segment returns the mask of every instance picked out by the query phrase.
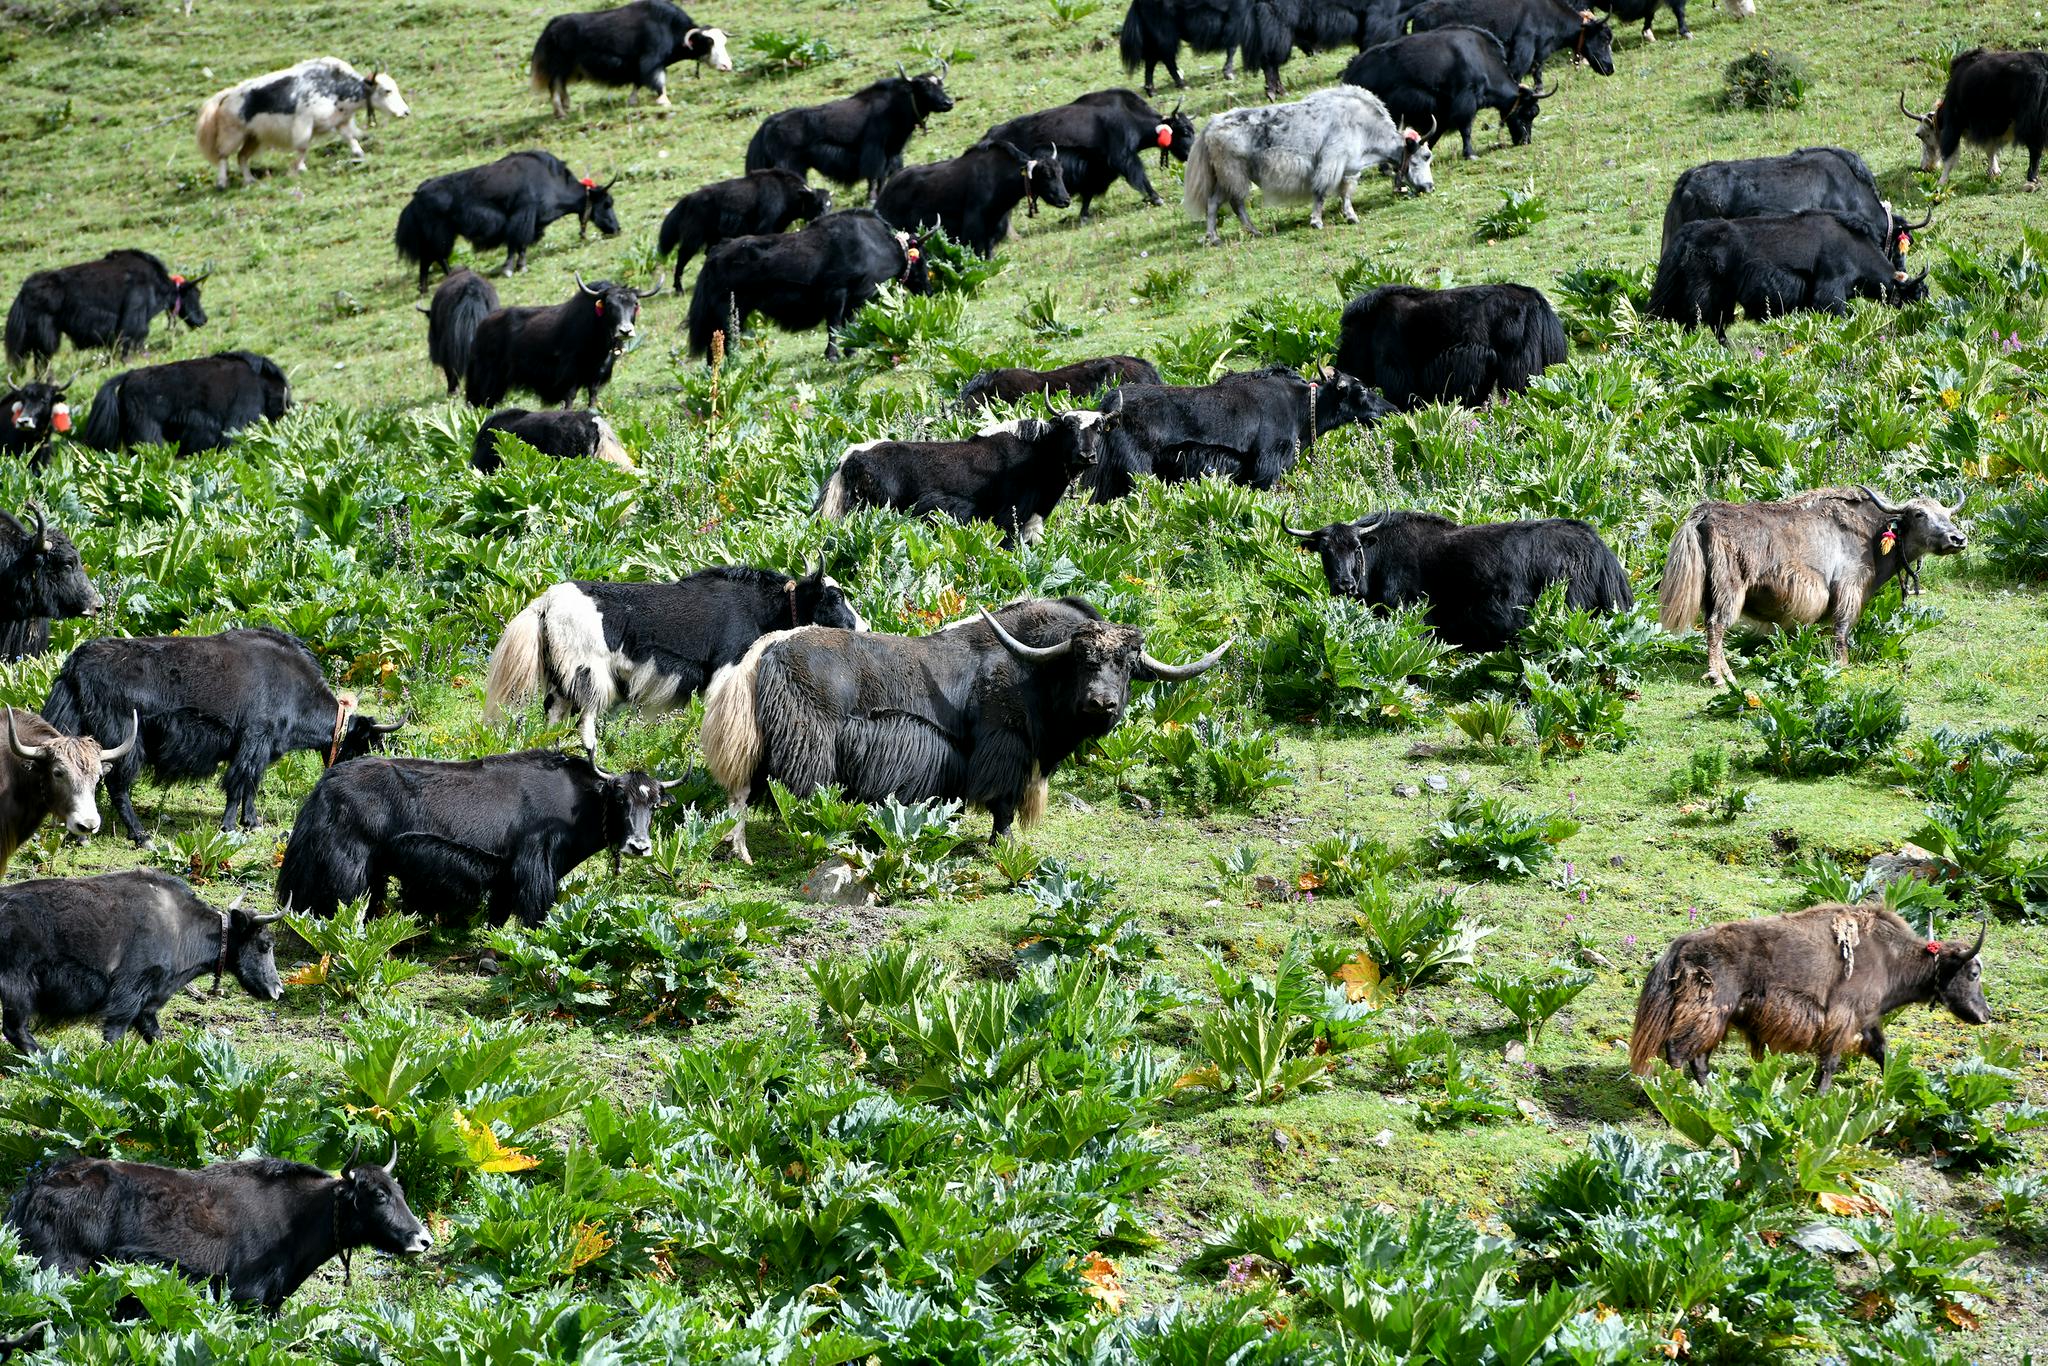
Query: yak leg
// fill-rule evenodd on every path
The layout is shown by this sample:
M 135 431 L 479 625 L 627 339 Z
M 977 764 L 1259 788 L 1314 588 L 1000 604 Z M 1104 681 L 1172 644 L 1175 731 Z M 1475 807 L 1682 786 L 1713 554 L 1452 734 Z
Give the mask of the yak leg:
M 1848 662 L 1850 638 L 1863 608 L 1863 594 L 1848 586 L 1837 589 L 1833 613 L 1833 626 L 1836 660 L 1838 664 L 1846 666 Z
M 527 927 L 537 927 L 544 922 L 555 900 L 556 880 L 554 874 L 552 845 L 543 841 L 532 841 L 525 845 L 501 884 L 493 893 L 491 911 L 492 921 L 501 923 L 511 914 L 516 914 Z
M 1217 215 L 1218 201 L 1213 197 L 1206 207 L 1206 229 L 1203 241 L 1205 245 L 1214 246 L 1220 246 L 1220 237 L 1217 226 Z
M 252 167 L 253 158 L 258 149 L 255 140 L 251 139 L 244 142 L 237 155 L 244 186 L 252 186 L 255 182 Z
M 147 844 L 148 840 L 133 803 L 132 790 L 141 762 L 138 754 L 132 752 L 108 771 L 104 780 L 107 793 L 114 803 L 116 814 L 129 838 L 138 846 Z
M 148 1043 L 155 1043 L 161 1035 L 161 1027 L 157 1012 L 153 1010 L 146 1010 L 136 1016 L 133 1022 L 133 1028 Z
M 554 111 L 557 117 L 566 117 L 570 108 L 566 78 L 558 77 L 551 82 L 550 89 Z
M 1357 189 L 1357 176 L 1349 176 L 1342 183 L 1339 190 L 1341 207 L 1347 222 L 1355 224 L 1359 221 L 1357 212 L 1352 201 Z
M 1222 72 L 1222 77 L 1225 82 L 1234 81 L 1236 72 L 1234 68 L 1237 52 L 1236 48 L 1226 47 Z M 1174 72 L 1177 87 L 1183 85 L 1179 78 L 1177 71 Z
M 2045 144 L 2037 143 L 2029 146 L 2029 162 L 2026 180 L 2022 187 L 2023 191 L 2037 191 L 2040 187 L 2040 168 Z
M 1320 230 L 1324 227 L 1322 212 L 1323 206 L 1326 196 L 1322 190 L 1315 190 L 1312 195 L 1312 202 L 1310 218 L 1310 225 L 1313 229 Z
M 1881 1071 L 1884 1067 L 1887 1054 L 1887 1044 L 1881 1025 L 1873 1025 L 1863 1031 L 1861 1038 L 1861 1050 Z
M 352 160 L 358 162 L 366 161 L 366 154 L 360 142 L 360 131 L 352 115 L 340 131 L 349 148 Z
M 1816 1094 L 1824 1093 L 1829 1090 L 1842 1061 L 1842 1055 L 1836 1051 L 1821 1055 L 1816 1086 Z
M 266 756 L 263 752 L 246 743 L 231 755 L 223 779 L 228 804 L 220 826 L 223 831 L 232 832 L 237 828 L 238 810 L 253 828 L 253 798 L 267 764 L 263 762 Z
M 1246 234 L 1253 237 L 1261 236 L 1259 232 L 1255 227 L 1249 217 L 1245 199 L 1237 198 L 1232 200 L 1232 207 Z
M 655 93 L 656 97 L 654 103 L 662 107 L 671 107 L 671 101 L 666 89 L 666 75 L 665 70 L 657 68 L 651 75 L 648 82 L 649 86 Z
M 1987 176 L 1989 180 L 1997 180 L 2003 172 L 2000 160 L 2000 148 L 1995 146 L 1989 150 Z
M 27 999 L 14 996 L 0 997 L 0 1034 L 11 1045 L 22 1053 L 32 1055 L 42 1051 L 41 1046 L 29 1032 L 28 1025 L 32 1013 Z

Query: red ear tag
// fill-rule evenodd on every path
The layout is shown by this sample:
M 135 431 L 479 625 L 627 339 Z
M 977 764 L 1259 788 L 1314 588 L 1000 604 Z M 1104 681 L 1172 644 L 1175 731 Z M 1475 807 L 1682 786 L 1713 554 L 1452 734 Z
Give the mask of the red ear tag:
M 54 407 L 52 414 L 52 428 L 59 433 L 67 433 L 71 430 L 72 424 L 68 405 L 59 404 Z
M 1405 129 L 1403 135 L 1405 140 L 1411 142 L 1418 142 L 1420 139 L 1420 135 L 1415 129 Z
M 173 274 L 169 277 L 174 286 L 183 286 L 186 282 L 186 277 L 178 274 Z
M 906 257 L 908 261 L 914 263 L 921 259 L 920 252 L 915 248 L 909 248 L 906 253 Z
M 602 301 L 598 301 L 595 305 L 595 311 L 597 315 L 601 316 L 605 310 Z
M 1880 541 L 1880 555 L 1889 555 L 1893 550 L 1897 540 L 1895 528 L 1888 526 L 1881 536 Z
M 1927 952 L 1932 955 L 1938 955 L 1940 951 L 1940 941 L 1928 940 L 1925 946 Z
M 1157 146 L 1161 148 L 1170 148 L 1172 141 L 1172 131 L 1169 125 L 1162 124 L 1157 127 L 1156 136 Z
M 596 188 L 596 183 L 592 177 L 585 177 L 580 179 L 580 184 L 587 190 Z

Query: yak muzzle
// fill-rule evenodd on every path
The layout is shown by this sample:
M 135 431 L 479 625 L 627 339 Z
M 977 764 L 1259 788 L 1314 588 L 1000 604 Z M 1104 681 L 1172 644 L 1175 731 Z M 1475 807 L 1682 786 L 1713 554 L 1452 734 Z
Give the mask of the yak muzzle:
M 635 835 L 628 838 L 621 847 L 623 853 L 633 857 L 646 857 L 652 853 L 652 844 L 650 838 L 644 835 Z
M 434 1244 L 430 1234 L 423 1227 L 408 1239 L 403 1249 L 404 1255 L 418 1255 L 423 1254 L 431 1249 Z

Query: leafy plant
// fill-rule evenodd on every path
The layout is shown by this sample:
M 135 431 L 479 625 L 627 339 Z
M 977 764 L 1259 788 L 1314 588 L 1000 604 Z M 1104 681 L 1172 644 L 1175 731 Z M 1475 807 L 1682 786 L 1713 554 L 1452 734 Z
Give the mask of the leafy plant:
M 1595 980 L 1592 972 L 1554 960 L 1545 972 L 1532 974 L 1513 974 L 1482 971 L 1474 974 L 1474 983 L 1511 1013 L 1522 1026 L 1527 1047 L 1535 1047 L 1547 1022 L 1588 987 Z
M 1900 1149 L 1928 1155 L 1936 1168 L 1975 1168 L 2011 1162 L 2021 1155 L 2021 1132 L 2048 1125 L 2048 1108 L 2020 1103 L 2022 1052 L 2016 1042 L 1998 1035 L 1982 1039 L 1974 1053 L 1932 1074 L 1913 1063 L 1910 1045 L 1897 1044 L 1887 1051 L 1880 1092 L 1903 1110 L 1891 1133 Z
M 1933 800 L 1924 810 L 1926 819 L 1911 837 L 1944 862 L 1950 878 L 1971 897 L 1997 909 L 2035 913 L 2048 906 L 2048 854 L 2029 854 L 2022 846 L 2029 832 L 2009 815 L 2018 799 L 2014 790 L 2023 767 L 1973 755 L 1927 784 Z
M 1027 962 L 1050 956 L 1088 956 L 1120 969 L 1137 967 L 1161 954 L 1156 935 L 1138 925 L 1136 907 L 1108 908 L 1106 904 L 1115 883 L 1087 868 L 1072 869 L 1058 860 L 1047 860 L 1024 888 L 1035 902 L 1019 952 Z
M 1727 746 L 1720 742 L 1711 742 L 1695 747 L 1685 763 L 1673 772 L 1668 785 L 1674 799 L 1683 802 L 1696 797 L 1705 797 L 1715 795 L 1728 783 L 1731 772 L 1731 761 Z
M 1500 796 L 1482 796 L 1468 787 L 1457 792 L 1443 818 L 1435 823 L 1422 838 L 1422 852 L 1438 871 L 1461 877 L 1485 879 L 1528 877 L 1540 872 L 1555 859 L 1556 846 L 1579 830 L 1579 822 L 1559 812 L 1537 813 L 1521 810 Z
M 1758 692 L 1731 683 L 1730 690 L 1746 722 L 1765 746 L 1755 761 L 1759 767 L 1790 777 L 1807 777 L 1853 770 L 1884 750 L 1905 731 L 1908 721 L 1903 699 L 1895 687 L 1840 686 L 1835 669 L 1805 670 L 1792 688 Z
M 1417 894 L 1398 902 L 1383 883 L 1371 884 L 1370 894 L 1360 894 L 1356 923 L 1365 935 L 1364 951 L 1383 978 L 1412 988 L 1474 962 L 1478 941 L 1493 931 L 1468 919 L 1456 889 Z
M 1266 364 L 1282 365 L 1299 370 L 1326 363 L 1335 353 L 1338 339 L 1338 311 L 1315 301 L 1282 297 L 1263 300 L 1242 311 L 1230 324 L 1231 341 L 1236 352 Z
M 760 54 L 769 68 L 781 72 L 806 70 L 837 59 L 844 55 L 822 36 L 772 29 L 763 29 L 751 32 L 747 41 L 748 49 Z
M 1156 308 L 1166 308 L 1180 301 L 1195 284 L 1195 271 L 1191 265 L 1179 264 L 1152 267 L 1133 285 L 1133 294 L 1139 299 Z
M 804 860 L 818 860 L 845 843 L 866 824 L 869 807 L 864 803 L 846 799 L 838 785 L 826 785 L 800 799 L 778 781 L 770 779 L 769 793 L 788 836 Z
M 365 995 L 384 1000 L 399 985 L 426 970 L 427 964 L 391 958 L 398 946 L 426 932 L 417 917 L 403 912 L 368 917 L 366 898 L 340 908 L 333 916 L 322 918 L 290 914 L 284 923 L 318 955 L 317 960 L 285 976 L 287 985 L 324 987 L 339 1000 L 352 1000 Z
M 1431 704 L 1424 686 L 1445 676 L 1452 650 L 1430 631 L 1419 609 L 1409 609 L 1381 618 L 1363 604 L 1346 599 L 1326 598 L 1286 603 L 1279 627 L 1264 641 L 1259 662 L 1266 711 L 1277 719 L 1345 720 L 1394 730 L 1419 723 Z
M 1051 285 L 1035 293 L 1027 294 L 1018 318 L 1028 331 L 1037 336 L 1047 338 L 1070 338 L 1080 335 L 1083 329 L 1067 319 L 1057 294 Z
M 1534 190 L 1533 183 L 1520 189 L 1510 187 L 1502 189 L 1500 204 L 1480 216 L 1475 225 L 1473 236 L 1480 241 L 1505 240 L 1525 236 L 1548 217 L 1547 202 Z
M 1554 682 L 1541 667 L 1533 663 L 1525 665 L 1523 684 L 1528 698 L 1526 716 L 1539 756 L 1575 755 L 1589 748 L 1618 752 L 1635 736 L 1634 726 L 1626 719 L 1624 698 L 1593 683 Z
M 1864 1283 L 1864 1292 L 1877 1306 L 1900 1308 L 1927 1306 L 1930 1311 L 1960 1304 L 1961 1297 L 1986 1297 L 1994 1293 L 1992 1286 L 1973 1272 L 1970 1266 L 1983 1252 L 1997 1245 L 1992 1238 L 1962 1236 L 1962 1225 L 1945 1214 L 1923 1208 L 1914 1198 L 1876 1186 L 1871 1191 L 1883 1214 L 1847 1220 L 1844 1229 L 1876 1266 L 1876 1274 Z
M 1046 0 L 1046 6 L 1051 23 L 1057 30 L 1070 28 L 1086 20 L 1101 9 L 1101 0 Z
M 1339 831 L 1310 843 L 1304 852 L 1305 861 L 1301 883 L 1307 890 L 1319 890 L 1331 895 L 1346 897 L 1380 889 L 1380 880 L 1408 865 L 1412 858 L 1410 851 L 1374 836 L 1350 831 Z
M 1772 54 L 1768 48 L 1754 48 L 1730 63 L 1724 73 L 1721 101 L 1725 108 L 1760 110 L 1797 109 L 1803 105 L 1809 89 L 1809 80 L 1804 64 L 1788 54 Z
M 1204 1084 L 1225 1092 L 1245 1092 L 1255 1102 L 1266 1103 L 1325 1080 L 1334 1063 L 1328 1055 L 1344 1050 L 1358 1039 L 1362 1021 L 1378 1008 L 1370 999 L 1354 999 L 1317 966 L 1307 946 L 1296 941 L 1283 952 L 1272 978 L 1238 974 L 1213 955 L 1206 957 L 1212 979 L 1222 999 L 1222 1009 L 1196 1019 L 1197 1039 L 1209 1068 L 1197 1078 Z

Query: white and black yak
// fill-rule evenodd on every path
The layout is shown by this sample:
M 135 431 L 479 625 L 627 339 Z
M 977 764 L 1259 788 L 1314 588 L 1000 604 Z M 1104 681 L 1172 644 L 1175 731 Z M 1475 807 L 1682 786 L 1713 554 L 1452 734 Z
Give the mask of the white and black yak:
M 366 159 L 354 116 L 365 111 L 403 118 L 411 113 L 393 77 L 379 70 L 364 78 L 348 63 L 333 57 L 321 57 L 244 81 L 210 97 L 199 110 L 196 133 L 200 154 L 216 168 L 216 188 L 228 188 L 230 159 L 238 161 L 244 185 L 255 183 L 251 163 L 258 151 L 267 148 L 294 153 L 293 175 L 304 173 L 308 150 L 316 137 L 344 137 L 356 162 Z

